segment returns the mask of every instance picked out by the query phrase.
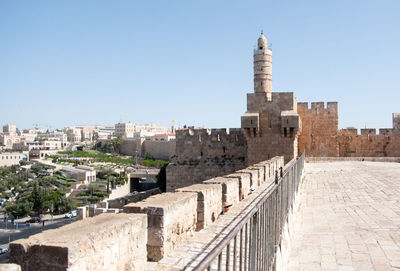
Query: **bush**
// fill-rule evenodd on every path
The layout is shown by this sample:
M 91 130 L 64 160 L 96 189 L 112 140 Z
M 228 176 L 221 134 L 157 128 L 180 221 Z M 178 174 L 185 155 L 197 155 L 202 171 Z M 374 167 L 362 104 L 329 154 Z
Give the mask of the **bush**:
M 143 165 L 149 167 L 153 167 L 160 168 L 164 166 L 164 165 L 168 165 L 169 163 L 169 161 L 159 160 L 144 160 L 140 163 Z

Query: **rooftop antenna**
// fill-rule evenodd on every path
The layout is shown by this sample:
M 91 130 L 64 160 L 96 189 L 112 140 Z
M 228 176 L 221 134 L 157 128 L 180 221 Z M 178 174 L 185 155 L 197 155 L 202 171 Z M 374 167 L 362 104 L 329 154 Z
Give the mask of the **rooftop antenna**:
M 263 35 L 263 28 L 261 31 L 261 35 Z

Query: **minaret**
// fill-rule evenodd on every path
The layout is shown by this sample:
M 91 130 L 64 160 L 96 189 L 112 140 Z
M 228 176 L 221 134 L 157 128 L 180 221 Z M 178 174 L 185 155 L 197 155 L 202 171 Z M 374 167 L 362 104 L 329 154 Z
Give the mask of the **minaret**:
M 268 45 L 267 40 L 262 32 L 258 40 L 257 49 L 254 50 L 254 92 L 257 94 L 261 93 L 267 95 L 267 100 L 270 101 L 272 100 L 272 50 L 268 49 Z

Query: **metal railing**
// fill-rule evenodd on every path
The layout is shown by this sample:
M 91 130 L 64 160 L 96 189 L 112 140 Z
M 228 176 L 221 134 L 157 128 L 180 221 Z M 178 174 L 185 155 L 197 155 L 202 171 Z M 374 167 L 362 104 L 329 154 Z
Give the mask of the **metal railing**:
M 295 194 L 298 190 L 304 164 L 305 153 L 303 155 L 294 159 L 286 166 L 284 171 L 281 169 L 275 172 L 275 183 L 270 186 L 262 193 L 266 193 L 255 205 L 233 228 L 197 265 L 193 270 L 199 271 L 208 270 L 224 270 L 228 271 L 233 270 L 275 270 L 275 261 L 277 249 L 280 244 L 283 227 L 287 221 L 287 216 L 292 208 Z

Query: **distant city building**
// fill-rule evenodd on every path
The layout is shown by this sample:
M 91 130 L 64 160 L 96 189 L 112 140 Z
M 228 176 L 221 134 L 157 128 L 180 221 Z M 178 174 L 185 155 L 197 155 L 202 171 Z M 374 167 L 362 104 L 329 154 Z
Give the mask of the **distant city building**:
M 131 123 L 117 123 L 119 124 L 115 124 L 115 130 L 114 135 L 118 137 L 119 136 L 125 138 L 131 138 L 134 136 L 135 130 L 135 124 Z
M 16 126 L 11 124 L 7 124 L 3 126 L 3 133 L 7 135 L 9 135 L 16 134 L 17 130 Z
M 133 123 L 117 123 L 119 124 L 115 124 L 115 130 L 114 134 L 115 136 L 119 136 L 125 138 L 146 138 L 154 136 L 156 134 L 164 134 L 168 132 L 168 128 L 163 126 L 158 126 L 152 123 L 151 124 L 141 125 L 137 125 Z
M 86 184 L 97 181 L 96 180 L 96 171 L 94 168 L 85 166 L 78 166 L 74 168 L 64 167 L 63 168 L 65 171 L 67 177 L 70 178 L 76 179 L 80 181 L 82 181 Z
M 155 141 L 166 141 L 175 140 L 176 138 L 176 137 L 175 133 L 168 133 L 164 134 L 157 134 L 151 137 L 150 140 Z
M 115 127 L 113 126 L 96 126 L 95 132 L 97 133 L 98 140 L 104 140 L 111 139 L 114 134 L 115 130 Z
M 18 165 L 20 161 L 25 160 L 23 161 L 27 161 L 28 159 L 28 153 L 26 152 L 4 152 L 0 153 L 0 166 L 7 166 Z
M 92 126 L 89 125 L 85 126 L 77 126 L 75 127 L 81 130 L 81 140 L 84 141 L 92 141 L 93 139 L 93 134 L 95 130 L 95 126 Z
M 69 142 L 73 142 L 71 143 L 77 142 L 81 142 L 82 140 L 82 134 L 81 129 L 74 127 L 69 127 L 65 129 L 67 136 L 68 143 Z

